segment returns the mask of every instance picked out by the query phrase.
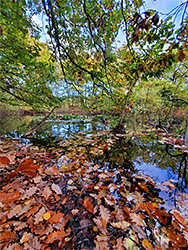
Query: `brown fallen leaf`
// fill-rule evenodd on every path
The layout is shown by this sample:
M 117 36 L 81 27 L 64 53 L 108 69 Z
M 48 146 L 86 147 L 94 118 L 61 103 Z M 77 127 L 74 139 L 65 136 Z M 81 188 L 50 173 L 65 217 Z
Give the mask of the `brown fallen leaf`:
M 22 208 L 21 204 L 20 204 L 16 206 L 10 211 L 11 212 L 7 215 L 8 219 L 13 218 L 11 217 L 15 216 L 20 213 L 20 212 Z
M 11 250 L 23 250 L 23 247 L 20 245 L 16 243 L 12 243 L 14 244 L 9 244 L 8 248 L 6 249 Z
M 113 246 L 113 249 L 120 250 L 124 250 L 125 249 L 123 245 L 123 241 L 120 237 L 119 239 L 118 237 L 116 245 Z
M 46 210 L 43 206 L 35 216 L 34 224 L 36 225 L 40 222 L 43 221 L 44 218 L 43 217 L 44 213 L 45 215 Z
M 33 239 L 33 234 L 31 233 L 24 232 L 24 233 L 21 239 L 20 238 L 20 242 L 21 244 L 26 242 L 30 240 L 32 237 Z
M 83 203 L 84 206 L 89 212 L 94 213 L 94 207 L 88 197 L 86 197 L 84 201 L 84 205 Z
M 0 235 L 0 242 L 2 243 L 3 242 L 7 242 L 7 243 L 16 239 L 16 233 L 15 232 L 5 231 L 3 232 L 1 232 Z
M 108 209 L 101 205 L 100 206 L 99 208 L 100 212 L 101 218 L 106 221 L 107 224 L 110 218 L 110 213 Z
M 57 213 L 55 212 L 54 211 L 53 216 L 51 213 L 51 218 L 49 218 L 48 223 L 52 223 L 51 224 L 60 222 L 60 219 L 64 217 L 64 214 L 58 211 Z
M 55 241 L 59 241 L 61 242 L 64 238 L 70 234 L 71 230 L 71 228 L 68 228 L 66 231 L 62 230 L 63 231 L 58 231 L 51 233 L 48 237 L 46 243 L 48 243 L 46 244 L 51 243 Z
M 39 241 L 38 238 L 33 236 L 33 238 L 29 239 L 29 241 L 24 244 L 24 249 L 33 250 L 37 250 L 41 249 L 41 245 L 42 246 Z
M 20 219 L 22 219 L 24 217 L 29 217 L 30 215 L 34 215 L 37 211 L 38 213 L 38 211 L 41 206 L 40 203 L 39 205 L 35 205 L 28 211 L 24 214 L 22 215 Z
M 186 221 L 185 221 L 177 211 L 174 211 L 173 214 L 176 220 L 185 227 L 187 227 Z
M 27 198 L 29 198 L 34 194 L 35 194 L 38 189 L 37 187 L 31 187 L 30 189 L 26 190 L 24 194 L 22 195 L 21 200 L 23 200 Z
M 94 250 L 106 250 L 110 249 L 108 245 L 108 236 L 100 236 L 98 235 L 95 239 L 94 244 L 95 242 L 95 246 Z
M 11 202 L 12 203 L 17 200 L 21 197 L 21 195 L 18 190 L 15 191 L 7 193 L 5 193 L 1 191 L 0 194 L 0 201 L 3 203 L 7 203 Z
M 58 194 L 62 195 L 62 192 L 59 186 L 53 183 L 51 187 L 53 191 L 57 193 Z
M 43 191 L 42 194 L 46 200 L 47 200 L 52 193 L 51 189 L 47 186 L 46 186 Z
M 16 170 L 17 171 L 21 173 L 26 176 L 33 177 L 37 176 L 36 170 L 40 168 L 41 167 L 37 164 L 34 164 L 34 160 L 30 159 L 27 159 L 27 158 L 20 164 L 19 164 Z
M 136 225 L 145 227 L 146 225 L 145 221 L 141 218 L 140 214 L 132 213 L 129 214 L 132 221 L 132 222 L 136 223 Z
M 130 226 L 130 223 L 126 221 L 119 221 L 121 222 L 116 222 L 110 223 L 113 227 L 118 228 L 119 228 L 126 231 Z
M 10 159 L 8 157 L 4 156 L 0 156 L 0 165 L 5 165 L 9 163 L 10 161 Z

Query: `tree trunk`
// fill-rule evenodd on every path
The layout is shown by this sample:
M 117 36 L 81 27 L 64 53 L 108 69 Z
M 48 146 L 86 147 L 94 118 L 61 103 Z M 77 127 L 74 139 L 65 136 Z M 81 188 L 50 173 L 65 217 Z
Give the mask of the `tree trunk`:
M 186 125 L 185 138 L 185 146 L 187 146 L 188 148 L 188 114 L 187 112 Z

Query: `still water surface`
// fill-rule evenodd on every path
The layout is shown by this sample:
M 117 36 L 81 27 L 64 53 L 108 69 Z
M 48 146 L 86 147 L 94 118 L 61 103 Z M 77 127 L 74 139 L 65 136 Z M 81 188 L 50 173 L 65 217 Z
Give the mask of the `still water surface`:
M 121 138 L 115 142 L 109 151 L 107 156 L 108 160 L 108 167 L 114 168 L 119 166 L 133 174 L 145 174 L 153 178 L 156 183 L 159 182 L 161 183 L 170 180 L 177 186 L 175 192 L 179 191 L 188 193 L 187 184 L 187 169 L 185 169 L 187 165 L 187 156 L 184 160 L 181 156 L 173 157 L 166 152 L 166 146 L 160 143 L 155 132 L 144 132 L 141 134 L 133 134 L 127 138 Z M 73 138 L 80 132 L 84 132 L 87 137 L 92 136 L 94 133 L 110 129 L 110 126 L 104 126 L 101 121 L 91 117 L 78 117 L 77 119 L 73 119 L 68 121 L 56 120 L 55 121 L 51 120 L 48 121 L 33 135 L 37 138 L 46 138 L 50 140 L 50 138 L 60 138 L 64 139 Z M 32 116 L 10 116 L 0 120 L 0 137 L 12 137 L 21 138 L 23 134 L 27 132 L 36 125 L 40 117 L 37 118 Z M 135 120 L 127 119 L 127 129 L 128 131 L 135 127 Z M 171 153 L 175 155 L 182 152 L 172 148 Z M 106 159 L 99 159 L 101 164 L 106 164 Z M 137 129 L 140 128 L 138 124 Z M 179 182 L 173 182 L 174 180 Z

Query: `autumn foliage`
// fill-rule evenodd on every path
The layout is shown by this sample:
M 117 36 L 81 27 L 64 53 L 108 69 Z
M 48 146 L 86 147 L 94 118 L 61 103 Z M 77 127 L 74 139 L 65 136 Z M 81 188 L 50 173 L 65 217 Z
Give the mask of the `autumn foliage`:
M 97 134 L 92 137 L 83 137 L 81 133 L 75 140 L 61 141 L 58 149 L 40 149 L 31 145 L 7 140 L 1 142 L 0 149 L 1 188 L 0 195 L 1 224 L 0 229 L 0 249 L 18 250 L 25 249 L 93 249 L 97 250 L 114 249 L 138 249 L 155 250 L 166 249 L 170 250 L 179 249 L 187 249 L 188 245 L 187 239 L 188 235 L 187 221 L 182 210 L 174 209 L 167 211 L 164 207 L 164 201 L 159 195 L 159 187 L 170 192 L 175 187 L 171 184 L 165 186 L 156 184 L 150 177 L 140 175 L 128 176 L 124 170 L 119 168 L 115 169 L 105 168 L 91 160 L 92 155 L 99 157 L 105 153 L 113 145 L 115 138 L 106 139 L 108 144 L 102 142 L 103 134 Z M 188 196 L 180 193 L 176 203 L 188 205 Z

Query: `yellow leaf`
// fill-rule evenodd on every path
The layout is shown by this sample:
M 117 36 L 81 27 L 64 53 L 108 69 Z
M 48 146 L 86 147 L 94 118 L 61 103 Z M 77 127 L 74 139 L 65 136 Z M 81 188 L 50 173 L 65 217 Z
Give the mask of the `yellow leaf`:
M 142 242 L 142 245 L 145 249 L 150 250 L 154 250 L 154 249 L 151 243 L 146 239 L 145 238 Z
M 185 59 L 188 60 L 188 50 L 184 50 L 183 53 L 185 55 Z
M 60 168 L 68 169 L 68 167 L 66 166 L 61 166 Z
M 45 220 L 48 220 L 51 216 L 49 212 L 48 212 L 44 214 L 43 217 Z

